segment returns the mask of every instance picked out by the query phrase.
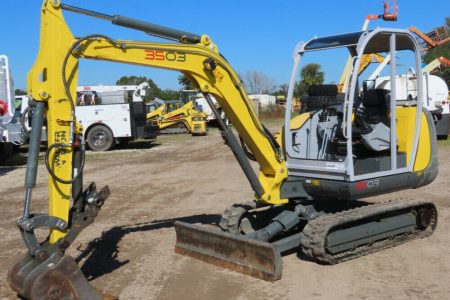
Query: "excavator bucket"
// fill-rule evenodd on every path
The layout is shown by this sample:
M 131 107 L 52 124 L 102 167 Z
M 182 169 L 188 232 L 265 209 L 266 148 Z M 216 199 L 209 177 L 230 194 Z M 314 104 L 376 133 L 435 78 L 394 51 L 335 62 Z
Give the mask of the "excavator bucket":
M 54 253 L 49 257 L 38 257 L 34 258 L 27 254 L 13 266 L 8 273 L 8 281 L 12 289 L 20 295 L 28 299 L 66 299 L 70 300 L 87 299 L 116 299 L 98 291 L 89 284 L 74 259 L 69 256 L 62 255 L 61 253 Z
M 211 229 L 182 222 L 175 222 L 176 237 L 177 239 L 175 249 L 176 253 L 189 256 L 222 267 L 268 281 L 275 281 L 281 279 L 282 269 L 282 263 L 280 251 L 277 246 L 269 243 L 247 238 L 243 236 L 237 236 L 216 230 Z
M 51 244 L 46 240 L 39 244 L 34 232 L 35 228 L 44 227 L 57 228 L 51 222 L 58 222 L 62 220 L 42 214 L 29 214 L 29 219 L 18 221 L 22 236 L 29 251 L 8 270 L 8 282 L 12 289 L 25 299 L 55 299 L 78 300 L 88 299 L 97 300 L 112 300 L 118 298 L 92 287 L 80 269 L 74 258 L 64 254 L 67 247 L 71 245 L 80 232 L 87 226 L 92 223 L 111 192 L 108 186 L 103 187 L 100 191 L 97 191 L 95 183 L 91 183 L 83 193 L 83 197 L 74 202 L 70 217 L 71 222 L 66 235 L 55 243 Z

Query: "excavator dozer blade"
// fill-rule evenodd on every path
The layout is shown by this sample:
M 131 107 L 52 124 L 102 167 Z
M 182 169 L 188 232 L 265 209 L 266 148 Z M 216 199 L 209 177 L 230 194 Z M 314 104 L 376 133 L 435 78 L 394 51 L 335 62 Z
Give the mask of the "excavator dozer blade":
M 211 229 L 182 222 L 175 222 L 176 237 L 177 239 L 175 249 L 176 253 L 189 256 L 215 265 L 268 281 L 275 281 L 281 279 L 282 269 L 282 264 L 281 255 L 276 245 L 227 233 Z
M 59 253 L 54 253 L 47 258 L 34 258 L 27 254 L 13 266 L 8 272 L 8 280 L 9 284 L 13 290 L 26 299 L 62 299 L 73 300 L 90 299 L 94 300 L 107 299 L 118 299 L 97 290 L 91 286 L 72 257 L 63 255 Z

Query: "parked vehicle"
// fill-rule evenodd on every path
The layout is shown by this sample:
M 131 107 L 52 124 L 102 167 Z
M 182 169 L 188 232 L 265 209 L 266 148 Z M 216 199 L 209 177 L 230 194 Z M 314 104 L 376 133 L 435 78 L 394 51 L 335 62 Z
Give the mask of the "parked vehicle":
M 104 86 L 81 86 L 77 88 L 77 99 L 76 114 L 78 122 L 83 126 L 83 133 L 89 148 L 94 151 L 105 151 L 110 149 L 117 143 L 121 143 L 140 138 L 145 138 L 152 139 L 156 138 L 158 131 L 157 126 L 147 122 L 146 121 L 147 110 L 142 98 L 145 94 L 149 84 L 145 82 L 138 86 L 126 85 Z M 132 102 L 128 102 L 128 98 L 132 98 Z
M 435 75 L 431 75 L 428 73 L 424 73 L 423 76 L 424 85 L 423 94 L 423 105 L 431 114 L 435 122 L 437 138 L 447 139 L 450 127 L 450 104 L 448 98 L 448 87 L 443 79 Z M 396 76 L 396 93 L 398 101 L 410 101 L 417 98 L 417 76 L 415 72 L 411 71 L 404 75 Z M 376 78 L 375 83 L 376 88 L 380 88 L 390 90 L 391 88 L 390 78 L 387 76 Z
M 0 161 L 5 160 L 13 151 L 14 145 L 20 145 L 25 143 L 21 125 L 18 118 L 15 115 L 14 81 L 9 66 L 8 56 L 4 55 L 0 55 Z

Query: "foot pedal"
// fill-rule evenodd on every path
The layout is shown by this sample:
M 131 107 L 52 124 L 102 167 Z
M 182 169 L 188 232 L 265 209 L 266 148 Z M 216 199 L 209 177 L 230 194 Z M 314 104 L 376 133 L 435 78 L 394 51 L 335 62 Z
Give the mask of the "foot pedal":
M 241 236 L 227 233 L 189 224 L 182 222 L 175 222 L 176 237 L 177 239 L 175 249 L 176 253 L 189 256 L 221 267 L 268 281 L 275 281 L 281 279 L 282 269 L 282 263 L 280 251 L 276 245 L 269 243 L 251 239 Z

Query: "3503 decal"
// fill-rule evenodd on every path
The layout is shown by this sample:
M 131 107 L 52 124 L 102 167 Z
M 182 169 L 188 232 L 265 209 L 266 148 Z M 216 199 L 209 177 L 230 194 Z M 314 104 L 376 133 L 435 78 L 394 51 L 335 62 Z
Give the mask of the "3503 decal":
M 170 61 L 185 62 L 186 60 L 186 53 L 182 53 L 173 51 L 155 50 L 146 49 L 145 52 L 145 59 L 147 60 L 166 61 Z

